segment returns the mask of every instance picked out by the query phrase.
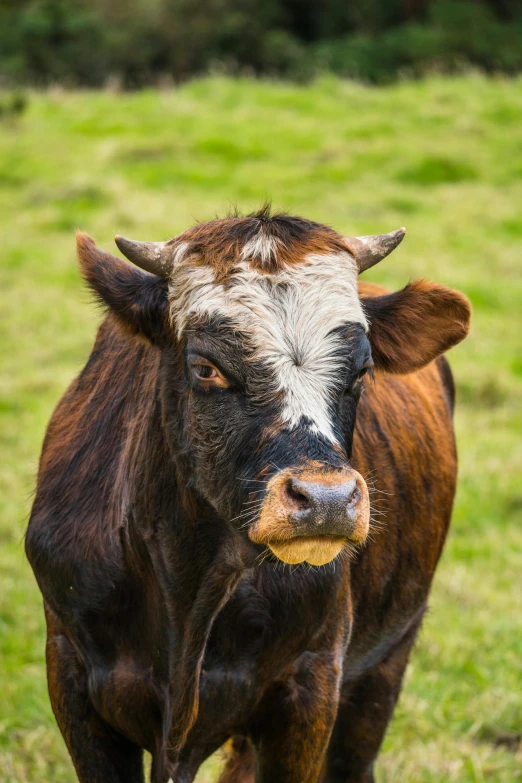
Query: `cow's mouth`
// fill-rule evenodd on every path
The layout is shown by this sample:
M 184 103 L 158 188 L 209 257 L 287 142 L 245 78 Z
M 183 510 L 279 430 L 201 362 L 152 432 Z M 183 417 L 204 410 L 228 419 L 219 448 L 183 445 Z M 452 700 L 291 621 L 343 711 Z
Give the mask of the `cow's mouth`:
M 305 562 L 315 566 L 325 565 L 337 557 L 345 545 L 347 540 L 343 537 L 321 536 L 301 536 L 282 541 L 269 541 L 268 546 L 278 559 L 289 564 L 297 564 Z

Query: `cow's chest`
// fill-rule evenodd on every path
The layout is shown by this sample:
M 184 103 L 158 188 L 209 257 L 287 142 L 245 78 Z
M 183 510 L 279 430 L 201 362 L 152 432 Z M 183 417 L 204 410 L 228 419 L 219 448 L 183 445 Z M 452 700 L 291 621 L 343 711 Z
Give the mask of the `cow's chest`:
M 328 615 L 326 604 L 315 608 L 312 601 L 305 612 L 306 602 L 298 611 L 296 607 L 285 607 L 282 595 L 278 602 L 265 601 L 245 584 L 217 619 L 205 654 L 200 685 L 200 697 L 198 719 L 189 737 L 189 744 L 198 745 L 212 740 L 219 744 L 227 737 L 236 733 L 248 733 L 260 704 L 276 683 L 281 686 L 291 683 L 300 670 L 302 660 L 307 659 L 307 665 L 327 644 L 325 637 L 325 619 Z
M 216 619 L 204 655 L 200 682 L 198 719 L 188 737 L 191 744 L 219 744 L 229 735 L 246 729 L 257 706 L 274 683 L 287 681 L 298 668 L 300 656 L 320 650 L 332 642 L 324 638 L 327 630 L 349 622 L 348 604 L 340 614 L 338 601 L 347 583 L 341 576 L 340 569 L 331 568 L 317 575 L 287 571 L 247 574 Z M 161 662 L 149 660 L 149 652 L 158 646 L 147 633 L 141 637 L 140 647 L 136 648 L 136 639 L 121 640 L 121 627 L 118 637 L 118 655 L 113 649 L 108 660 L 98 647 L 88 658 L 96 662 L 89 671 L 89 693 L 96 708 L 110 724 L 141 746 L 152 750 L 163 730 L 157 718 L 169 711 L 166 700 L 169 693 L 174 700 L 183 690 L 183 683 L 169 682 Z M 157 627 L 149 629 L 153 637 L 159 632 Z M 179 655 L 174 650 L 173 660 Z

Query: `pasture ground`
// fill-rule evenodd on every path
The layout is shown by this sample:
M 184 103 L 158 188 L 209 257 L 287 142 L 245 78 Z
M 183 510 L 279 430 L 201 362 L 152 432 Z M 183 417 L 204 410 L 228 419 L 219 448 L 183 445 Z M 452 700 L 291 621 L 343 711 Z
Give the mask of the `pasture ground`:
M 93 235 L 102 247 L 113 250 L 112 237 L 116 232 L 143 239 L 166 239 L 195 221 L 224 213 L 234 204 L 249 212 L 270 196 L 275 207 L 329 223 L 345 233 L 375 233 L 406 224 L 409 236 L 398 251 L 366 277 L 396 288 L 421 275 L 465 291 L 475 307 L 471 337 L 449 355 L 458 385 L 457 429 L 460 454 L 460 480 L 452 530 L 435 583 L 431 605 L 377 769 L 379 783 L 513 783 L 521 779 L 522 673 L 522 321 L 522 81 L 488 80 L 474 75 L 451 80 L 438 78 L 378 90 L 326 78 L 309 87 L 215 77 L 189 83 L 178 90 L 118 94 L 89 92 L 30 94 L 27 111 L 17 120 L 3 119 L 0 128 L 1 321 L 0 452 L 0 779 L 6 783 L 70 783 L 76 778 L 48 704 L 44 665 L 44 623 L 39 593 L 24 555 L 22 541 L 44 429 L 54 405 L 89 353 L 99 315 L 82 288 L 75 263 L 74 230 L 79 227 Z M 200 783 L 213 781 L 218 762 L 212 759 L 200 773 Z

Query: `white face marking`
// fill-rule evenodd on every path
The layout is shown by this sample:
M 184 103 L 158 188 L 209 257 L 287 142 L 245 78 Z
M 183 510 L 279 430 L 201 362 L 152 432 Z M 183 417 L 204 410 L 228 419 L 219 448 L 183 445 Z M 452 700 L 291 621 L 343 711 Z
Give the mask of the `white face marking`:
M 261 260 L 262 264 L 267 264 L 275 257 L 278 249 L 278 242 L 277 238 L 269 235 L 265 235 L 261 231 L 243 246 L 241 257 L 244 261 L 250 258 L 256 258 Z
M 332 442 L 336 441 L 329 413 L 329 399 L 336 388 L 339 368 L 338 353 L 343 344 L 342 337 L 332 331 L 348 322 L 358 322 L 367 330 L 368 326 L 358 295 L 357 283 L 358 273 L 353 257 L 348 253 L 341 252 L 329 255 L 309 255 L 301 265 L 286 268 L 273 274 L 263 274 L 251 268 L 247 261 L 241 261 L 230 276 L 226 286 L 216 283 L 214 271 L 210 267 L 181 264 L 174 270 L 169 287 L 172 316 L 180 336 L 191 314 L 218 315 L 230 320 L 250 345 L 255 359 L 265 362 L 272 370 L 277 382 L 278 391 L 283 393 L 282 421 L 290 428 L 295 428 L 306 416 L 311 430 L 322 434 Z
M 188 242 L 184 241 L 176 244 L 172 252 L 172 262 L 175 267 L 179 265 L 184 259 L 188 251 L 190 246 Z

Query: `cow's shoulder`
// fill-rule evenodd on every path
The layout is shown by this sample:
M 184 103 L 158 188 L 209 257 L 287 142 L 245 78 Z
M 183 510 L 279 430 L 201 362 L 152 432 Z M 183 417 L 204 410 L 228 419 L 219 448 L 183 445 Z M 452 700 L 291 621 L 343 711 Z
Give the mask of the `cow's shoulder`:
M 104 581 L 108 590 L 121 566 L 120 530 L 123 524 L 125 482 L 128 477 L 125 465 L 134 422 L 155 378 L 157 360 L 152 349 L 143 342 L 128 338 L 110 315 L 101 325 L 91 354 L 83 370 L 71 384 L 56 407 L 46 433 L 39 467 L 37 487 L 26 538 L 27 554 L 42 588 L 44 582 L 60 592 L 66 589 L 73 593 L 77 582 L 85 597 L 104 594 Z

